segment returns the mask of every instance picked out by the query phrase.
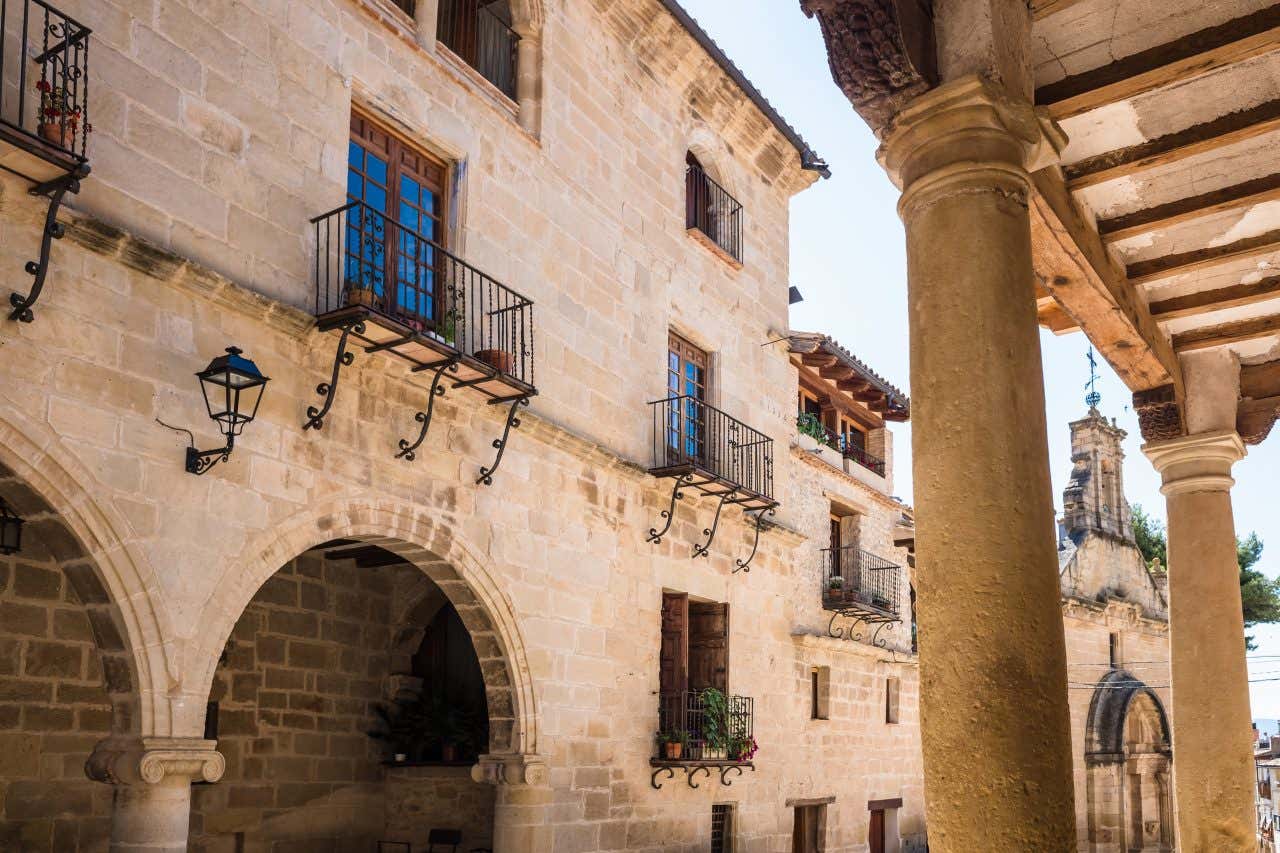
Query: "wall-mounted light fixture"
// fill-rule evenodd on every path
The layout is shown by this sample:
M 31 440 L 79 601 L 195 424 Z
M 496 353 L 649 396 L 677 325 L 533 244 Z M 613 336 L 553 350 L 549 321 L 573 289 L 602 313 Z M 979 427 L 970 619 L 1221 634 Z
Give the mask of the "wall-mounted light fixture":
M 11 510 L 6 502 L 0 497 L 0 555 L 11 555 L 21 550 L 21 536 L 24 520 Z
M 193 446 L 186 450 L 186 470 L 193 474 L 202 474 L 218 462 L 227 460 L 233 448 L 235 436 L 240 434 L 244 426 L 255 418 L 264 388 L 269 379 L 260 372 L 254 362 L 242 356 L 242 351 L 235 347 L 228 347 L 225 355 L 216 357 L 204 370 L 196 374 L 200 381 L 209 416 L 218 423 L 227 440 L 225 447 L 201 452 Z

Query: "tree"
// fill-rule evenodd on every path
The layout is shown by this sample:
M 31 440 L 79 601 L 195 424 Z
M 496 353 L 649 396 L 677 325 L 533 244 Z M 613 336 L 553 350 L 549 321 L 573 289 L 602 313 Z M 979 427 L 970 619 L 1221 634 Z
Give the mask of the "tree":
M 1240 576 L 1241 595 L 1245 627 L 1280 622 L 1280 578 L 1272 579 L 1253 568 L 1261 558 L 1263 543 L 1254 531 L 1244 539 L 1237 539 L 1237 554 Z M 1167 567 L 1167 536 L 1164 524 L 1148 515 L 1139 504 L 1132 507 L 1132 523 L 1137 545 L 1147 563 L 1158 558 L 1163 566 Z M 1252 635 L 1246 635 L 1246 649 L 1252 652 L 1256 648 Z

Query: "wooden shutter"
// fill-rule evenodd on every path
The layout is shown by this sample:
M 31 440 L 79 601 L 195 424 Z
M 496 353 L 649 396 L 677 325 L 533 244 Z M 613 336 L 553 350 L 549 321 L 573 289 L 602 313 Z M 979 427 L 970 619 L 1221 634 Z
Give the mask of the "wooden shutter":
M 660 658 L 660 694 L 680 693 L 688 686 L 688 599 L 685 593 L 663 593 Z
M 727 603 L 701 602 L 692 602 L 688 605 L 689 623 L 689 689 L 696 690 L 713 687 L 727 693 L 727 679 L 729 644 L 729 612 Z

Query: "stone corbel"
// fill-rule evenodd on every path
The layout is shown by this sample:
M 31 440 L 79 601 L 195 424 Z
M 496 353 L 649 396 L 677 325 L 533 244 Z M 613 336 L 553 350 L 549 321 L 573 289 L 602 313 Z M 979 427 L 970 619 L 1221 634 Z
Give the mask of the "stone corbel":
M 140 738 L 109 738 L 98 743 L 86 764 L 86 775 L 93 780 L 115 785 L 156 785 L 165 782 L 194 781 L 217 782 L 225 772 L 225 758 L 215 749 L 217 741 L 194 738 L 144 737 Z
M 481 755 L 471 770 L 471 776 L 476 783 L 517 786 L 523 785 L 534 786 L 546 784 L 547 779 L 547 769 L 544 757 L 534 754 L 491 754 Z

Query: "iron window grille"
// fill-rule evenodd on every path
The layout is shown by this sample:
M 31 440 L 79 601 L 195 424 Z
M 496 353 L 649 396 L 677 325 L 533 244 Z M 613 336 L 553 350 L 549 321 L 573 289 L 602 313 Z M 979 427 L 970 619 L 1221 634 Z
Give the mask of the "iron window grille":
M 715 481 L 735 489 L 742 497 L 731 501 L 751 506 L 772 505 L 773 479 L 773 443 L 770 437 L 694 396 L 679 395 L 651 403 L 653 434 L 653 465 L 651 472 L 661 476 L 684 471 L 698 471 Z
M 440 0 L 437 16 L 437 39 L 511 99 L 516 100 L 517 56 L 520 37 L 494 9 L 499 6 L 508 11 L 510 6 L 502 0 Z
M 686 207 L 686 228 L 699 230 L 716 245 L 737 261 L 742 261 L 742 205 L 719 184 L 710 177 L 700 165 L 688 163 L 686 167 L 686 191 L 688 196 Z
M 85 162 L 89 123 L 88 76 L 89 28 L 41 0 L 0 0 L 0 74 L 2 85 L 0 101 L 0 137 L 70 172 Z
M 703 690 L 687 690 L 680 692 L 665 693 L 659 695 L 659 735 L 677 739 L 682 743 L 680 762 L 737 761 L 749 760 L 732 753 L 734 743 L 749 744 L 753 736 L 753 699 L 749 696 L 725 695 L 726 711 L 722 719 L 716 719 L 708 712 Z M 660 742 L 655 753 L 655 761 L 667 761 Z
M 349 307 L 361 307 L 467 355 L 486 354 L 487 363 L 500 365 L 498 372 L 528 386 L 534 385 L 533 302 L 462 260 L 417 231 L 357 200 L 313 219 L 317 249 L 315 263 L 315 314 L 320 317 Z
M 733 853 L 733 826 L 734 808 L 732 804 L 713 804 L 712 809 L 711 842 L 711 853 Z
M 863 622 L 899 621 L 900 617 L 900 567 L 886 559 L 862 550 L 855 546 L 822 549 L 823 570 L 822 583 L 822 596 L 824 609 L 862 617 Z

